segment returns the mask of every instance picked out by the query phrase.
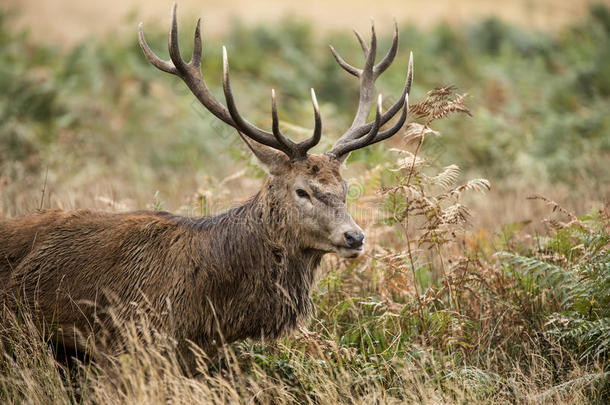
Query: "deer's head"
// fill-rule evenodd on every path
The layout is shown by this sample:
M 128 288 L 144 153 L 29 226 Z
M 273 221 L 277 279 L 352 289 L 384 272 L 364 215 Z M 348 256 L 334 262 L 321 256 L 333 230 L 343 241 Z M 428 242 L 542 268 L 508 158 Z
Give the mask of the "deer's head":
M 340 66 L 360 81 L 360 93 L 358 110 L 350 128 L 343 134 L 329 151 L 321 155 L 307 153 L 321 140 L 322 123 L 314 90 L 311 90 L 315 124 L 312 136 L 301 142 L 292 141 L 280 131 L 275 95 L 273 89 L 271 97 L 272 123 L 271 131 L 260 129 L 243 118 L 238 111 L 231 88 L 227 52 L 223 46 L 223 87 L 226 103 L 226 107 L 211 94 L 202 76 L 201 67 L 202 46 L 199 20 L 195 31 L 193 55 L 189 63 L 185 62 L 180 53 L 178 42 L 176 11 L 177 5 L 173 4 L 169 39 L 169 61 L 164 61 L 154 54 L 144 39 L 141 23 L 139 29 L 139 43 L 149 62 L 160 70 L 179 76 L 198 99 L 212 114 L 235 129 L 269 174 L 265 191 L 274 203 L 282 204 L 282 210 L 295 217 L 289 219 L 299 230 L 301 248 L 309 248 L 327 252 L 335 252 L 345 257 L 356 257 L 363 251 L 364 235 L 347 211 L 346 204 L 347 186 L 340 173 L 340 169 L 351 151 L 385 140 L 398 132 L 406 121 L 408 110 L 408 98 L 413 76 L 411 53 L 406 81 L 400 97 L 386 112 L 382 112 L 382 99 L 380 94 L 377 98 L 375 120 L 366 122 L 374 99 L 375 81 L 389 66 L 395 58 L 398 48 L 398 29 L 395 23 L 392 45 L 386 55 L 376 64 L 376 36 L 374 26 L 371 26 L 371 40 L 368 45 L 356 30 L 355 34 L 365 54 L 365 62 L 362 70 L 350 65 L 331 47 L 331 52 Z M 381 130 L 383 126 L 398 115 L 397 121 L 389 128 Z

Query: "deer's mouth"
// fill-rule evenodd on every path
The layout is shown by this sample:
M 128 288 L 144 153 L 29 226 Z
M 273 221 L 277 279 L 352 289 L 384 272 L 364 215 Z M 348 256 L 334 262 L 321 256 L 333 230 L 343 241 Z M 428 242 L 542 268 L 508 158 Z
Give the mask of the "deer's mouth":
M 336 246 L 336 253 L 340 256 L 344 258 L 356 258 L 362 254 L 364 250 L 364 246 L 361 246 L 357 248 L 352 248 L 344 246 Z
M 346 231 L 343 229 L 339 228 L 332 239 L 331 239 L 334 252 L 344 258 L 355 258 L 359 256 L 363 253 L 365 244 L 365 235 L 357 226 L 353 225 L 350 230 Z

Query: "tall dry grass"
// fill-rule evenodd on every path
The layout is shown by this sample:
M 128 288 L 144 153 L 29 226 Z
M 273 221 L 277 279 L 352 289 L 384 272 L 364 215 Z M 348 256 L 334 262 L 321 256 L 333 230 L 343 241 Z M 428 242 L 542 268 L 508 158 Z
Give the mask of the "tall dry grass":
M 461 199 L 470 191 L 486 191 L 491 184 L 481 179 L 458 183 L 458 166 L 438 167 L 421 153 L 427 138 L 440 135 L 431 128 L 433 121 L 453 112 L 467 112 L 463 97 L 445 88 L 436 90 L 413 108 L 421 123 L 409 123 L 403 135 L 403 147 L 395 151 L 397 159 L 365 172 L 350 194 L 352 209 L 372 238 L 372 249 L 361 259 L 350 261 L 329 257 L 324 261 L 321 281 L 314 297 L 318 311 L 307 329 L 276 342 L 243 342 L 225 347 L 219 358 L 208 359 L 199 351 L 199 376 L 190 379 L 181 372 L 174 340 L 151 328 L 145 317 L 120 325 L 126 348 L 121 355 L 67 358 L 58 347 L 49 328 L 41 328 L 25 309 L 21 314 L 3 313 L 0 397 L 4 403 L 211 403 L 258 403 L 265 404 L 302 403 L 328 404 L 343 403 L 588 403 L 607 400 L 609 376 L 605 348 L 593 356 L 581 356 L 580 346 L 557 334 L 557 326 L 548 324 L 571 307 L 553 298 L 553 283 L 520 270 L 528 257 L 553 258 L 559 263 L 580 263 L 583 256 L 603 267 L 600 274 L 610 273 L 607 246 L 596 247 L 598 256 L 591 256 L 592 248 L 580 244 L 580 237 L 594 236 L 608 239 L 609 213 L 601 210 L 594 218 L 579 218 L 566 210 L 558 210 L 568 220 L 549 222 L 556 230 L 546 242 L 508 233 L 494 236 L 502 249 L 467 227 L 471 215 Z M 498 249 L 510 252 L 516 262 L 507 262 L 495 254 Z M 586 231 L 566 239 L 560 235 L 575 226 Z M 585 291 L 581 298 L 594 297 L 603 304 L 606 294 Z M 214 195 L 198 193 L 193 200 L 200 203 Z M 604 331 L 588 344 L 604 342 Z M 578 277 L 579 271 L 566 266 L 564 271 Z M 569 252 L 564 262 L 556 258 Z M 590 322 L 606 321 L 598 316 Z M 572 314 L 574 322 L 584 319 Z
M 353 154 L 345 176 L 350 179 L 349 208 L 366 231 L 370 252 L 354 262 L 327 256 L 314 297 L 317 311 L 306 330 L 275 343 L 250 341 L 231 345 L 212 363 L 201 358 L 201 376 L 192 380 L 181 374 L 171 339 L 145 327 L 145 319 L 124 325 L 126 353 L 103 359 L 56 360 L 56 341 L 25 312 L 18 315 L 4 312 L 1 322 L 0 399 L 3 403 L 435 403 L 602 403 L 608 399 L 608 257 L 609 209 L 603 205 L 608 196 L 608 68 L 610 12 L 598 6 L 587 19 L 555 36 L 521 30 L 490 18 L 462 30 L 442 25 L 427 33 L 408 26 L 401 34 L 415 47 L 417 78 L 411 102 L 426 99 L 425 90 L 434 87 L 439 79 L 455 81 L 471 93 L 472 118 L 462 115 L 432 123 L 432 119 L 450 105 L 463 109 L 463 99 L 441 89 L 411 110 L 420 118 L 392 141 Z M 141 57 L 134 38 L 88 42 L 65 53 L 15 33 L 4 14 L 0 18 L 0 213 L 10 216 L 26 214 L 39 208 L 166 209 L 185 215 L 211 215 L 256 191 L 262 175 L 235 140 L 198 110 L 183 88 L 153 72 Z M 309 122 L 311 108 L 298 97 L 315 82 L 331 134 L 348 124 L 356 85 L 336 73 L 332 60 L 314 50 L 320 47 L 307 24 L 288 20 L 274 28 L 237 26 L 227 40 L 242 51 L 234 66 L 246 80 L 235 85 L 248 95 L 244 109 L 255 111 L 272 83 L 285 91 L 285 114 L 295 122 Z M 568 207 L 564 211 L 525 198 L 534 193 L 546 194 Z M 218 50 L 211 49 L 205 62 L 208 74 L 219 78 Z M 381 86 L 383 91 L 404 80 L 398 68 Z M 166 39 L 165 27 L 150 38 L 157 50 Z M 338 46 L 357 52 L 344 37 L 338 37 Z M 257 121 L 269 119 L 263 110 Z

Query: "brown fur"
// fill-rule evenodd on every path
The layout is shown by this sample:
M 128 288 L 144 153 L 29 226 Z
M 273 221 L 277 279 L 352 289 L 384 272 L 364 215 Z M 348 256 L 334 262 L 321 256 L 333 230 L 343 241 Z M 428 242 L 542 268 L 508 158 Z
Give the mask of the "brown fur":
M 313 305 L 309 295 L 314 284 L 315 272 L 324 253 L 334 251 L 350 256 L 357 254 L 340 246 L 336 234 L 347 229 L 359 229 L 346 211 L 345 202 L 346 186 L 339 173 L 339 163 L 330 157 L 312 155 L 303 161 L 291 162 L 281 154 L 252 143 L 259 157 L 266 154 L 263 162 L 271 173 L 260 192 L 241 206 L 214 217 L 194 218 L 176 216 L 169 213 L 144 211 L 125 213 L 110 213 L 85 210 L 71 211 L 51 210 L 15 219 L 0 219 L 0 283 L 4 287 L 6 304 L 15 311 L 18 305 L 28 305 L 41 323 L 51 326 L 63 346 L 82 351 L 85 339 L 106 337 L 109 351 L 119 351 L 121 340 L 116 319 L 127 320 L 135 318 L 139 310 L 151 313 L 154 325 L 177 339 L 188 368 L 193 369 L 194 361 L 186 342 L 193 341 L 212 355 L 218 344 L 248 338 L 275 338 L 291 330 L 312 312 Z M 304 189 L 312 196 L 308 200 L 295 195 L 295 186 Z M 77 331 L 83 338 L 74 338 Z

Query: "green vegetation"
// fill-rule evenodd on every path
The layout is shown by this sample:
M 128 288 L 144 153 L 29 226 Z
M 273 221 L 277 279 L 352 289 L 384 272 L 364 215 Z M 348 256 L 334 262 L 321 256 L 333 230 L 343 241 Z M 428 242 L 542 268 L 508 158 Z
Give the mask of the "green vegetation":
M 392 141 L 354 153 L 350 159 L 360 175 L 350 199 L 353 212 L 376 212 L 358 219 L 372 237 L 371 252 L 354 262 L 327 257 L 314 298 L 318 312 L 305 332 L 272 344 L 245 342 L 233 345 L 195 381 L 180 375 L 171 342 L 130 325 L 126 329 L 131 351 L 112 360 L 118 367 L 111 375 L 86 362 L 64 367 L 55 363 L 46 335 L 38 333 L 25 313 L 20 320 L 6 313 L 0 327 L 5 356 L 0 361 L 0 400 L 4 403 L 194 403 L 341 403 L 606 403 L 610 397 L 610 208 L 589 200 L 608 201 L 610 189 L 610 9 L 598 5 L 587 20 L 555 34 L 529 32 L 492 19 L 466 27 L 439 26 L 428 32 L 402 25 L 400 57 L 378 85 L 388 105 L 403 82 L 409 48 L 414 50 L 416 79 L 411 101 L 414 124 Z M 197 104 L 181 82 L 148 66 L 134 37 L 91 40 L 67 51 L 36 43 L 10 26 L 11 15 L 0 13 L 0 215 L 24 214 L 42 206 L 132 208 L 168 209 L 179 212 L 206 213 L 235 199 L 257 173 L 234 132 L 218 123 Z M 358 98 L 356 81 L 337 66 L 324 45 L 330 41 L 351 62 L 362 58 L 356 41 L 345 33 L 332 33 L 322 40 L 315 37 L 311 24 L 287 19 L 271 28 L 236 25 L 226 39 L 237 100 L 243 113 L 263 125 L 269 121 L 270 88 L 278 88 L 280 113 L 289 133 L 299 133 L 301 125 L 312 125 L 308 87 L 317 89 L 327 136 L 318 150 L 326 148 L 349 123 Z M 463 177 L 486 177 L 501 194 L 488 204 L 489 211 L 510 193 L 518 193 L 522 202 L 513 211 L 548 203 L 550 218 L 530 218 L 535 223 L 509 223 L 501 218 L 477 228 L 468 227 L 486 208 L 466 209 L 490 187 L 486 180 L 463 181 Z M 212 38 L 205 41 L 203 66 L 209 87 L 220 96 L 220 43 Z M 569 206 L 587 207 L 581 216 L 544 197 L 525 202 L 525 196 L 567 187 Z M 166 28 L 147 27 L 149 44 L 161 54 L 166 47 Z M 182 23 L 182 42 L 187 53 L 192 26 Z M 430 89 L 451 84 L 471 95 L 463 99 L 447 87 L 428 93 Z M 443 105 L 441 116 L 431 116 L 425 105 Z M 220 181 L 236 165 L 247 170 Z M 473 117 L 450 112 L 464 112 L 464 101 Z
M 592 9 L 590 19 L 556 35 L 523 31 L 492 19 L 459 30 L 443 25 L 428 33 L 401 25 L 401 56 L 384 76 L 378 87 L 389 104 L 404 80 L 409 49 L 414 50 L 416 75 L 412 101 L 417 101 L 431 88 L 453 83 L 468 93 L 474 118 L 450 120 L 436 128 L 445 135 L 431 144 L 431 154 L 438 155 L 441 164 L 455 164 L 493 179 L 534 178 L 548 183 L 581 184 L 603 193 L 610 182 L 610 135 L 609 97 L 610 93 L 610 10 L 601 6 Z M 48 168 L 50 176 L 82 182 L 73 176 L 86 170 L 88 179 L 111 175 L 127 184 L 154 184 L 171 196 L 175 186 L 168 177 L 184 177 L 218 168 L 214 175 L 222 173 L 235 150 L 244 150 L 231 130 L 220 125 L 199 105 L 179 80 L 154 70 L 142 56 L 134 36 L 89 41 L 67 52 L 29 40 L 27 33 L 14 32 L 9 25 L 10 15 L 0 15 L 0 163 L 5 183 L 35 180 L 38 184 Z M 325 120 L 325 148 L 349 123 L 358 98 L 356 81 L 336 66 L 325 45 L 331 41 L 349 60 L 360 61 L 360 51 L 351 35 L 342 32 L 328 35 L 328 39 L 316 40 L 310 24 L 289 20 L 272 27 L 247 27 L 237 24 L 226 38 L 238 100 L 243 111 L 260 124 L 269 121 L 269 92 L 272 87 L 278 89 L 282 121 L 312 126 L 308 87 L 316 88 Z M 220 41 L 207 38 L 204 51 L 204 70 L 210 86 L 220 96 Z M 354 154 L 352 160 L 362 160 L 371 166 L 387 159 L 386 145 Z M 166 28 L 149 26 L 147 30 L 152 47 L 163 55 L 166 51 Z M 192 25 L 186 17 L 181 32 L 185 53 L 191 45 Z M 16 196 L 4 193 L 3 202 L 7 204 Z M 26 176 L 38 172 L 38 178 Z

